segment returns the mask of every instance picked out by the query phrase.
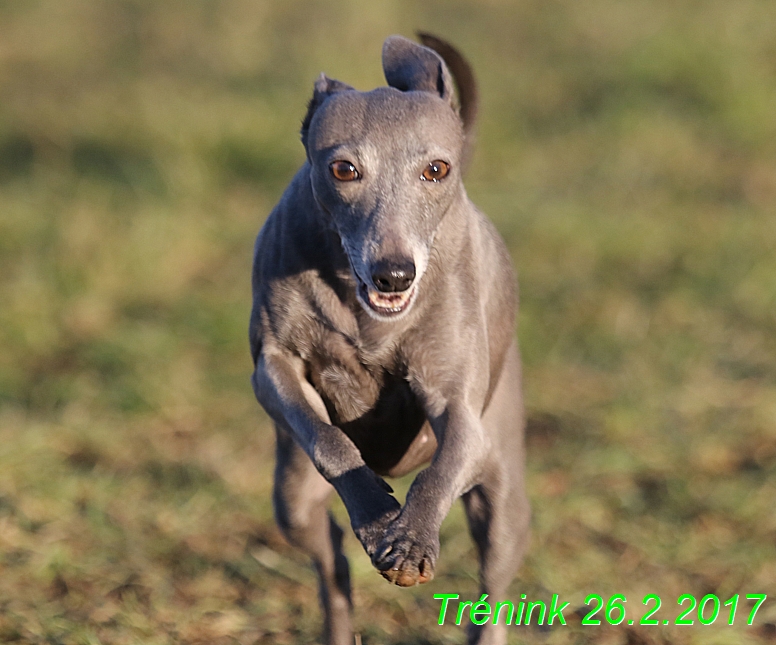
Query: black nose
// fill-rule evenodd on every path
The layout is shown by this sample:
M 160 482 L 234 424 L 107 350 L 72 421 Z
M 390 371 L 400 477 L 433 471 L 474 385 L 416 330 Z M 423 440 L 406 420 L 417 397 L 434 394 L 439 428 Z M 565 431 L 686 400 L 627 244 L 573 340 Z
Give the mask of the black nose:
M 411 261 L 395 261 L 385 260 L 377 263 L 373 266 L 372 275 L 372 281 L 379 291 L 384 292 L 401 292 L 407 290 L 411 285 L 415 277 L 415 264 Z

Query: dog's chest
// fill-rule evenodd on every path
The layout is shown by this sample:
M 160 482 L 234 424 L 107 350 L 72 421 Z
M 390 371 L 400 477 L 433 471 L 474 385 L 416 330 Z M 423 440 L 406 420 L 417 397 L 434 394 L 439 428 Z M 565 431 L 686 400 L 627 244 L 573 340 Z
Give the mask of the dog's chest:
M 309 364 L 309 378 L 325 403 L 332 423 L 348 435 L 359 449 L 366 464 L 380 474 L 398 475 L 408 471 L 429 458 L 436 445 L 423 408 L 410 387 L 398 362 L 389 360 L 386 365 L 375 365 L 364 361 L 364 356 L 342 339 L 331 338 L 321 353 L 315 352 Z
M 392 352 L 367 352 L 360 348 L 350 339 L 341 334 L 327 330 L 322 333 L 312 347 L 308 361 L 309 369 L 308 378 L 324 400 L 334 423 L 341 424 L 355 421 L 374 409 L 380 399 L 406 383 L 402 377 L 400 363 Z

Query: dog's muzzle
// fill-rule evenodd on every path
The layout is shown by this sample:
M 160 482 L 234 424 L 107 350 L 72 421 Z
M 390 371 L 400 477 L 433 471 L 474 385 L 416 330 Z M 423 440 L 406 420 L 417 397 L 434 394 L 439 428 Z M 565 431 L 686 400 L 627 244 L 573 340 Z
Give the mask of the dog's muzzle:
M 409 309 L 414 299 L 417 289 L 415 264 L 410 260 L 397 261 L 383 260 L 374 264 L 371 268 L 371 285 L 359 277 L 358 282 L 359 299 L 366 308 L 381 318 L 392 318 L 398 316 Z

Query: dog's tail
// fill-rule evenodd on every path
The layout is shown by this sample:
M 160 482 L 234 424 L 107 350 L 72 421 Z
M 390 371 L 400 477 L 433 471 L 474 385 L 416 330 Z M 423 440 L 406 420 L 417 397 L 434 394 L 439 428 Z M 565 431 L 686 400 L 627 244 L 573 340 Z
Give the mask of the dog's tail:
M 417 35 L 423 45 L 432 49 L 440 55 L 448 67 L 455 82 L 458 96 L 460 117 L 463 123 L 465 139 L 463 154 L 463 168 L 465 169 L 471 159 L 474 147 L 476 118 L 478 110 L 478 93 L 474 74 L 469 64 L 459 51 L 445 41 L 429 33 L 418 31 Z

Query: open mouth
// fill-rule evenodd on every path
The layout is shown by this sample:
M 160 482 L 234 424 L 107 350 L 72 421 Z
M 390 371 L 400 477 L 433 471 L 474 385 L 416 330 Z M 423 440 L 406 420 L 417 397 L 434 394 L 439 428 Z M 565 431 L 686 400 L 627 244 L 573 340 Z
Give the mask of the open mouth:
M 408 309 L 414 300 L 416 289 L 416 285 L 402 292 L 382 292 L 369 288 L 359 277 L 358 282 L 358 289 L 361 302 L 366 305 L 373 311 L 383 317 L 390 317 L 399 315 Z

